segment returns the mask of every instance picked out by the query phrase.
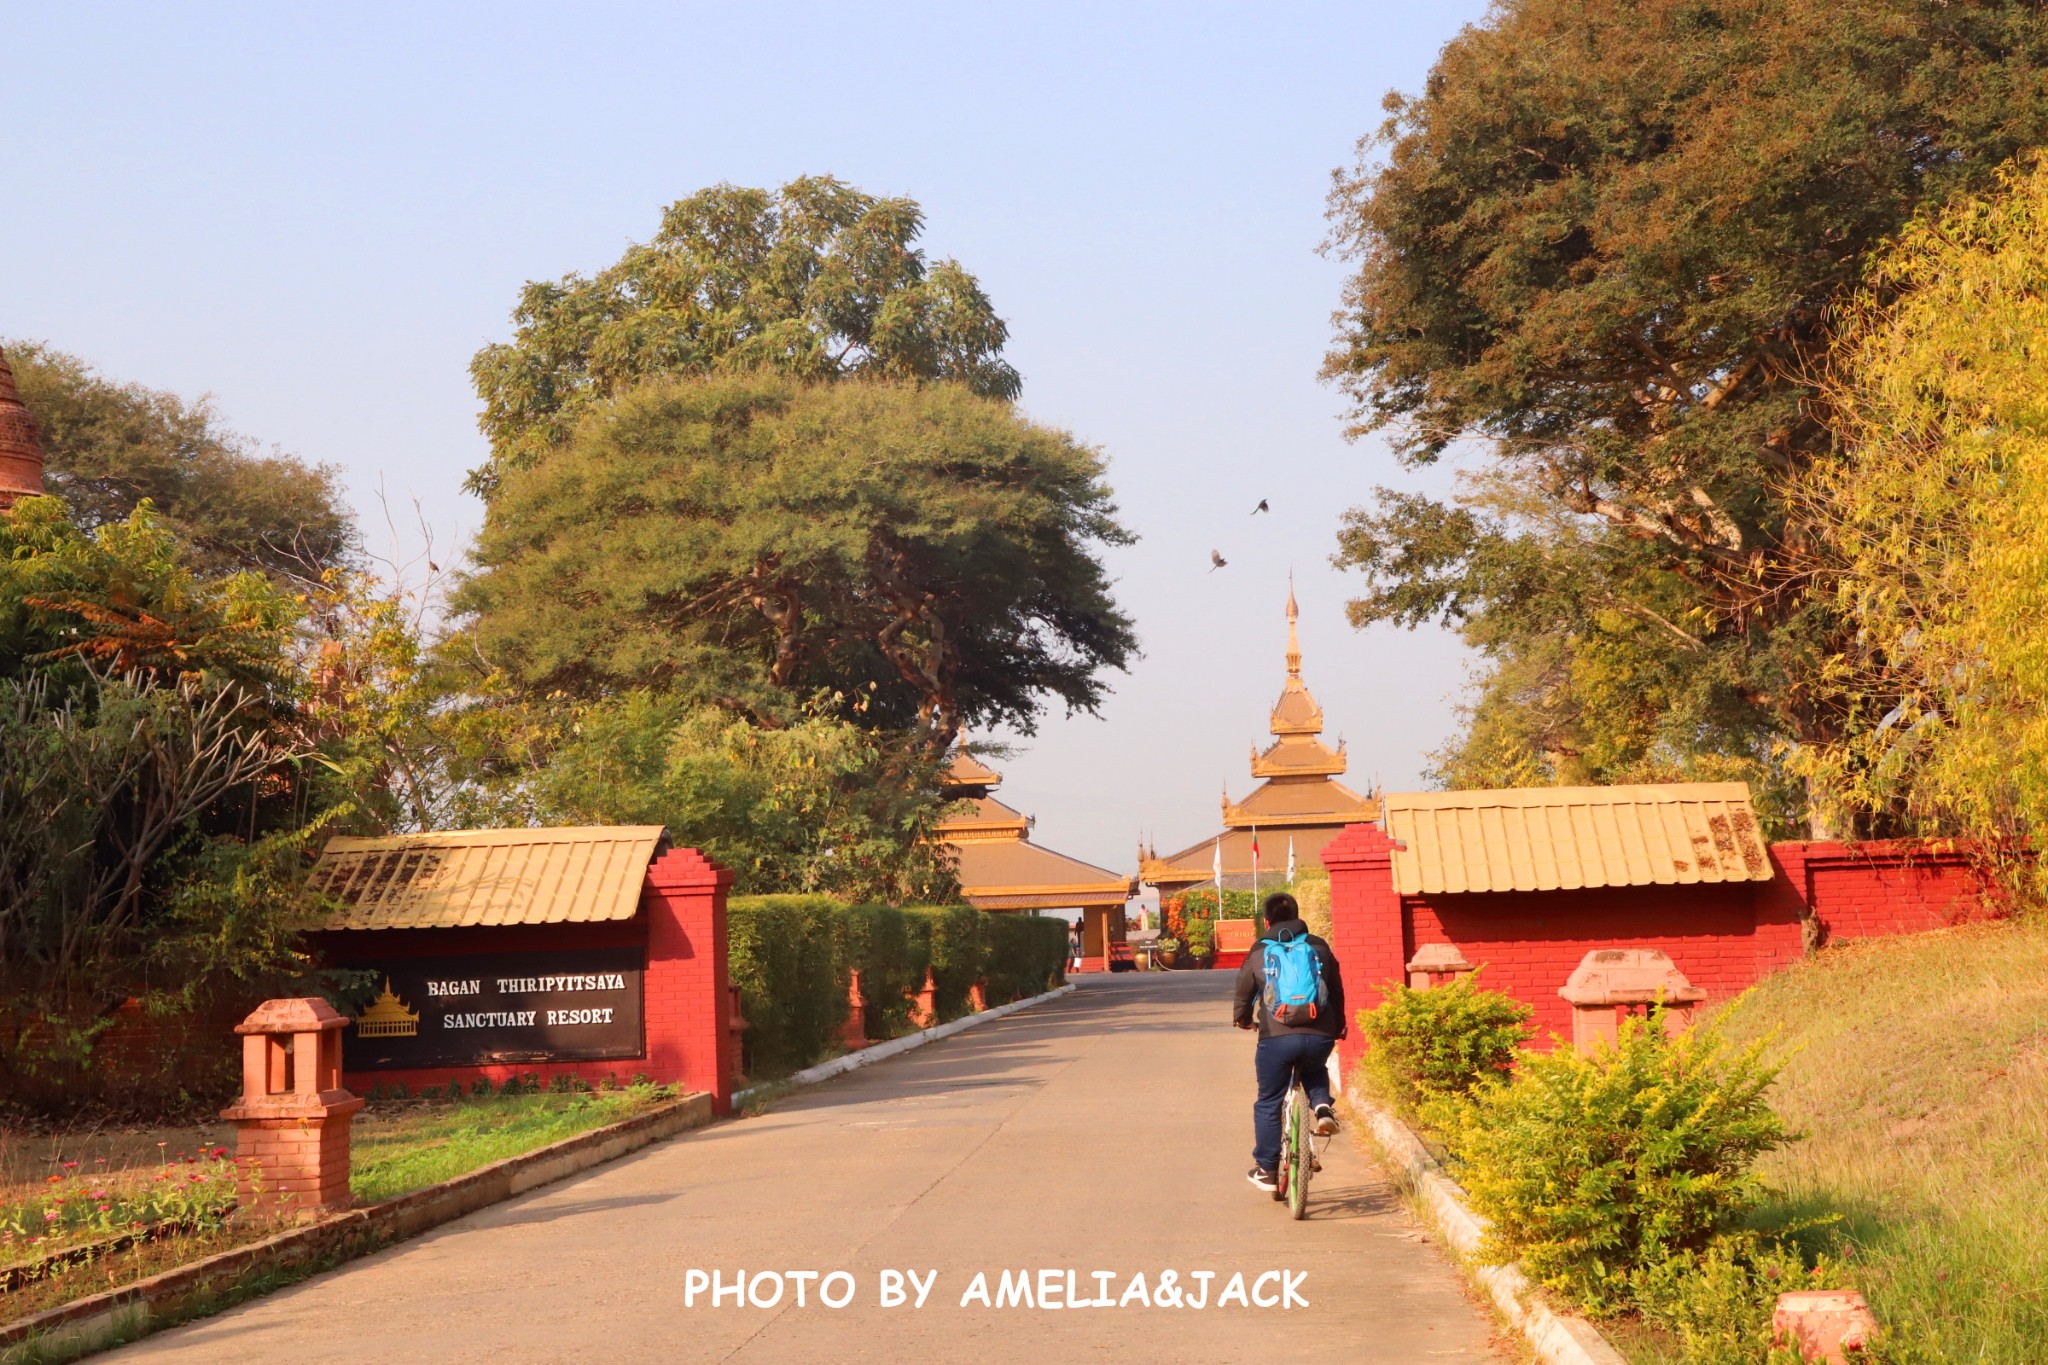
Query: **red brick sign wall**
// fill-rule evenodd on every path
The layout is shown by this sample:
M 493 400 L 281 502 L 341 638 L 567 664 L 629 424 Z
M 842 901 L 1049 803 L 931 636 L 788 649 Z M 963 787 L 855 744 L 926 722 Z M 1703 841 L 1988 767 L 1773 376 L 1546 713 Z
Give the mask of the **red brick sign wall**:
M 590 923 L 330 932 L 314 936 L 322 958 L 339 964 L 440 957 L 456 961 L 500 954 L 530 955 L 536 963 L 598 949 L 632 949 L 645 954 L 641 1005 L 644 1052 L 634 1057 L 392 1069 L 345 1073 L 344 1085 L 360 1094 L 379 1084 L 402 1084 L 413 1090 L 456 1083 L 468 1087 L 480 1076 L 499 1086 L 507 1079 L 536 1075 L 544 1085 L 563 1074 L 594 1084 L 644 1075 L 652 1081 L 712 1093 L 717 1112 L 729 1112 L 734 1052 L 728 1026 L 726 899 L 732 875 L 690 848 L 666 853 L 649 866 L 638 913 L 633 920 Z

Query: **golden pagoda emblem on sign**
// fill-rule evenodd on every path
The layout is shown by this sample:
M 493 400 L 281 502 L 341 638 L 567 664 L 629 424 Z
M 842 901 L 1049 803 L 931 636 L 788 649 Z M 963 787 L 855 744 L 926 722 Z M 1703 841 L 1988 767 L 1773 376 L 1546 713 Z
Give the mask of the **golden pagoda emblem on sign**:
M 409 1037 L 418 1034 L 418 1013 L 408 1008 L 393 992 L 387 976 L 382 992 L 355 1020 L 358 1037 Z

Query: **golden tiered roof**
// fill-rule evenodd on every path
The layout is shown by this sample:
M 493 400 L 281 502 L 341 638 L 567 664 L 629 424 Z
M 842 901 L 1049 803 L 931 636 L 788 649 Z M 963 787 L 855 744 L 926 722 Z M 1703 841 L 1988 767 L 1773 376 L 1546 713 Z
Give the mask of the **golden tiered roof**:
M 1140 880 L 1164 887 L 1184 886 L 1211 878 L 1220 842 L 1226 882 L 1251 876 L 1254 830 L 1272 831 L 1259 849 L 1258 870 L 1262 873 L 1285 869 L 1290 840 L 1297 863 L 1316 861 L 1323 846 L 1348 824 L 1377 822 L 1379 804 L 1332 779 L 1346 771 L 1348 761 L 1342 741 L 1334 749 L 1321 740 L 1325 713 L 1302 678 L 1302 655 L 1298 633 L 1299 610 L 1291 583 L 1286 604 L 1288 629 L 1285 682 L 1270 715 L 1269 731 L 1275 738 L 1264 750 L 1252 749 L 1251 774 L 1262 781 L 1241 803 L 1232 803 L 1226 792 L 1222 801 L 1223 832 L 1163 858 L 1148 846 L 1140 849 Z
M 967 902 L 983 910 L 1062 909 L 1094 905 L 1122 905 L 1131 890 L 1128 878 L 1034 844 L 1029 840 L 1033 819 L 987 794 L 1002 781 L 1000 774 L 963 751 L 955 755 L 944 777 L 946 791 L 972 806 L 943 819 L 936 827 L 939 839 L 954 849 L 958 879 Z

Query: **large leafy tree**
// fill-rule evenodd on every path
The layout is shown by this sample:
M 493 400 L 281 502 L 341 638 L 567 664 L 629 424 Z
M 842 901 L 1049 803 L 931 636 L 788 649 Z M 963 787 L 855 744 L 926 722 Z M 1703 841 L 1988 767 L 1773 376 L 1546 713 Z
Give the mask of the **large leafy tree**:
M 303 966 L 291 937 L 308 908 L 299 853 L 313 834 L 352 805 L 305 729 L 300 599 L 263 573 L 204 575 L 191 568 L 185 543 L 147 508 L 85 532 L 59 498 L 37 496 L 0 515 L 0 1098 L 56 1108 L 94 1098 L 122 1106 L 142 1097 L 112 1091 L 91 1064 L 93 1041 L 125 998 L 171 1013 L 240 1007 L 294 981 Z M 160 1081 L 174 1098 L 193 1059 L 167 1053 Z
M 1929 202 L 1982 183 L 2013 152 L 2048 138 L 2048 23 L 2032 5 L 1931 0 L 1651 0 L 1638 4 L 1511 0 L 1447 45 L 1420 97 L 1390 97 L 1390 119 L 1332 191 L 1333 247 L 1355 264 L 1325 371 L 1354 400 L 1353 433 L 1388 430 L 1405 462 L 1429 463 L 1467 442 L 1489 450 L 1498 479 L 1580 523 L 1560 538 L 1480 502 L 1462 507 L 1388 495 L 1353 514 L 1339 556 L 1369 574 L 1355 619 L 1489 621 L 1481 640 L 1512 673 L 1534 655 L 1620 633 L 1638 644 L 1650 673 L 1686 680 L 1680 718 L 1654 725 L 1679 752 L 1754 757 L 1759 733 L 1808 744 L 1838 735 L 1845 713 L 1822 668 L 1843 627 L 1809 591 L 1810 535 L 1782 491 L 1833 439 L 1817 381 L 1829 343 L 1829 306 L 1859 279 L 1868 253 Z M 1547 559 L 1566 588 L 1531 607 L 1527 563 Z M 1569 687 L 1538 689 L 1564 714 L 1586 709 Z
M 634 690 L 580 708 L 519 794 L 537 818 L 550 823 L 626 822 L 664 824 L 675 838 L 702 849 L 736 874 L 735 887 L 743 893 L 826 893 L 860 901 L 941 904 L 959 893 L 947 850 L 934 836 L 945 803 L 938 790 L 937 757 L 819 710 L 767 728 L 714 706 L 689 704 L 680 694 Z
M 914 244 L 923 230 L 924 212 L 913 199 L 873 197 L 830 177 L 802 177 L 773 192 L 721 183 L 669 205 L 654 237 L 596 275 L 528 283 L 515 310 L 516 339 L 480 350 L 471 369 L 484 409 L 480 423 L 492 442 L 491 463 L 472 474 L 472 487 L 487 492 L 505 467 L 530 462 L 567 436 L 582 411 L 650 377 L 763 369 L 819 381 L 857 376 L 955 381 L 986 397 L 1015 398 L 1019 376 L 1000 356 L 1008 332 L 974 277 L 950 258 L 931 264 Z
M 85 361 L 36 343 L 10 342 L 5 349 L 22 398 L 40 425 L 47 461 L 46 481 L 86 530 L 125 521 L 144 499 L 153 505 L 160 525 L 184 543 L 184 560 L 196 572 L 218 574 L 248 568 L 303 581 L 317 581 L 323 573 L 353 562 L 357 531 L 334 468 L 256 449 L 250 441 L 226 428 L 208 402 L 105 378 Z
M 1114 603 L 1097 548 L 1127 543 L 1096 452 L 958 384 L 873 381 L 830 385 L 756 374 L 648 383 L 588 412 L 571 437 L 542 463 L 505 472 L 476 547 L 474 570 L 452 601 L 466 619 L 450 653 L 508 681 L 515 695 L 592 701 L 637 687 L 725 707 L 755 722 L 782 724 L 816 695 L 869 728 L 907 733 L 926 751 L 943 751 L 965 726 L 1010 724 L 1028 732 L 1047 700 L 1092 710 L 1103 695 L 1102 669 L 1124 666 L 1136 650 L 1131 625 Z
M 1819 464 L 1802 488 L 1807 516 L 1820 530 L 1828 584 L 1860 629 L 1834 663 L 1854 722 L 1838 742 L 1803 754 L 1831 797 L 1855 812 L 1886 814 L 1934 832 L 1968 832 L 1993 847 L 2033 848 L 2048 825 L 2048 488 L 2048 300 L 2048 169 L 2037 164 L 2008 173 L 1995 193 L 1967 200 L 1906 232 L 1877 262 L 1868 292 L 1846 311 L 1830 398 L 1846 440 L 1842 456 Z

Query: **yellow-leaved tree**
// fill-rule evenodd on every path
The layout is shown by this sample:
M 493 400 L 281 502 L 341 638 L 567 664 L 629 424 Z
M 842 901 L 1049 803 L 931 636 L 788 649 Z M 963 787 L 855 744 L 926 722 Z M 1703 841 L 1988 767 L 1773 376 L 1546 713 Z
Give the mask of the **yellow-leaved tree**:
M 1854 715 L 1841 743 L 1800 755 L 1817 784 L 1848 815 L 1883 811 L 1923 833 L 1966 835 L 2008 850 L 2033 839 L 2048 818 L 2048 166 L 2034 162 L 2007 167 L 1993 193 L 1959 202 L 1910 226 L 1875 262 L 1864 292 L 1843 318 L 1830 397 L 1842 441 L 1840 458 L 1817 467 L 1802 492 L 1826 547 L 1831 585 L 1859 626 L 1847 651 L 1829 661 Z

